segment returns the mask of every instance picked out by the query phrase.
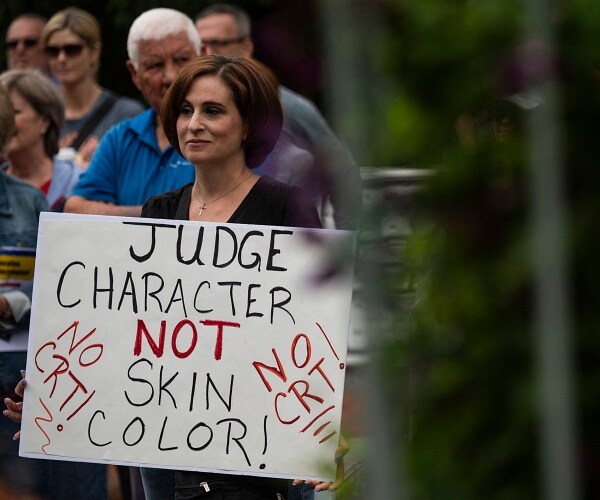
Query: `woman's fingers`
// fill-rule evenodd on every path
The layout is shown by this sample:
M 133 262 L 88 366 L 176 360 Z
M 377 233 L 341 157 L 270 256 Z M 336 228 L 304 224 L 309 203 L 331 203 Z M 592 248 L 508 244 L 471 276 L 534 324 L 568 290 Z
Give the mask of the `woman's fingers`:
M 22 379 L 17 385 L 15 388 L 15 392 L 18 396 L 23 397 L 24 395 L 24 391 L 27 384 L 25 377 L 27 373 L 23 370 L 21 370 L 21 373 Z
M 13 421 L 18 423 L 21 422 L 22 412 L 22 402 L 15 402 L 9 398 L 5 398 L 4 401 L 6 408 L 3 412 L 3 415 Z
M 333 482 L 322 482 L 311 480 L 294 479 L 293 484 L 295 485 L 299 485 L 304 483 L 309 485 L 316 491 L 334 491 L 339 488 L 343 481 L 345 472 L 344 469 L 344 456 L 349 452 L 349 446 L 347 440 L 342 436 L 340 436 L 340 441 L 335 453 L 336 473 L 336 480 Z
M 10 398 L 5 398 L 4 401 L 6 408 L 3 412 L 4 417 L 5 416 L 16 423 L 20 423 L 22 419 L 23 403 L 14 401 Z M 21 370 L 22 380 L 16 385 L 15 392 L 18 396 L 23 397 L 26 384 L 25 375 L 26 375 L 24 370 Z M 13 436 L 14 441 L 20 439 L 20 431 Z

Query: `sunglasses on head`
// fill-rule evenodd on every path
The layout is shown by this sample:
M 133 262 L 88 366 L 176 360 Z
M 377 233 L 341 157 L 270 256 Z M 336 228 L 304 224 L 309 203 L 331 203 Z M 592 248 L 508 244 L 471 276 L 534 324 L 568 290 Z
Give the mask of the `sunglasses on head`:
M 34 48 L 38 43 L 39 39 L 35 38 L 27 38 L 23 39 L 12 39 L 6 41 L 6 45 L 7 49 L 11 50 L 15 50 L 20 43 L 26 48 L 29 49 Z
M 51 58 L 57 58 L 62 50 L 67 57 L 73 57 L 78 56 L 82 51 L 85 45 L 81 44 L 68 44 L 60 46 L 46 45 L 44 49 L 46 55 Z

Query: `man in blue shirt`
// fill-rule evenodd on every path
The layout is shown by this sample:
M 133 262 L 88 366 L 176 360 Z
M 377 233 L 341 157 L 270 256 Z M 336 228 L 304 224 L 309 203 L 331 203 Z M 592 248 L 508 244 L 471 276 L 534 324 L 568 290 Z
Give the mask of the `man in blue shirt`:
M 127 63 L 133 82 L 150 106 L 150 109 L 133 118 L 118 123 L 103 136 L 88 168 L 84 173 L 65 206 L 65 212 L 126 216 L 140 216 L 142 205 L 150 196 L 171 190 L 194 180 L 194 167 L 176 152 L 165 137 L 159 118 L 159 111 L 163 96 L 183 66 L 200 53 L 200 39 L 191 19 L 183 13 L 172 9 L 159 8 L 146 11 L 133 22 L 129 32 L 127 44 L 129 59 Z

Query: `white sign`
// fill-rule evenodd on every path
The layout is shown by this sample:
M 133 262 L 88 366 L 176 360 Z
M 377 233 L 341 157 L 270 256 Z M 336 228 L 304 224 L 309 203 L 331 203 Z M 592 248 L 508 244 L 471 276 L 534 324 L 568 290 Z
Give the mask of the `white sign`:
M 27 385 L 20 453 L 29 457 L 119 463 L 168 468 L 203 470 L 267 476 L 327 479 L 334 477 L 334 456 L 339 437 L 352 287 L 352 269 L 330 273 L 335 251 L 351 245 L 353 236 L 350 232 L 290 228 L 43 213 L 40 221 L 27 366 Z

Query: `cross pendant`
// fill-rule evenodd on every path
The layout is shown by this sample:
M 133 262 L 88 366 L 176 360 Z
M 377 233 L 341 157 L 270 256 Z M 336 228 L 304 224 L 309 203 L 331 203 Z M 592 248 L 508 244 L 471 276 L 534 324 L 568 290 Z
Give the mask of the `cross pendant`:
M 203 210 L 206 209 L 206 203 L 203 203 L 203 204 L 200 208 L 199 214 L 197 215 L 202 215 Z

